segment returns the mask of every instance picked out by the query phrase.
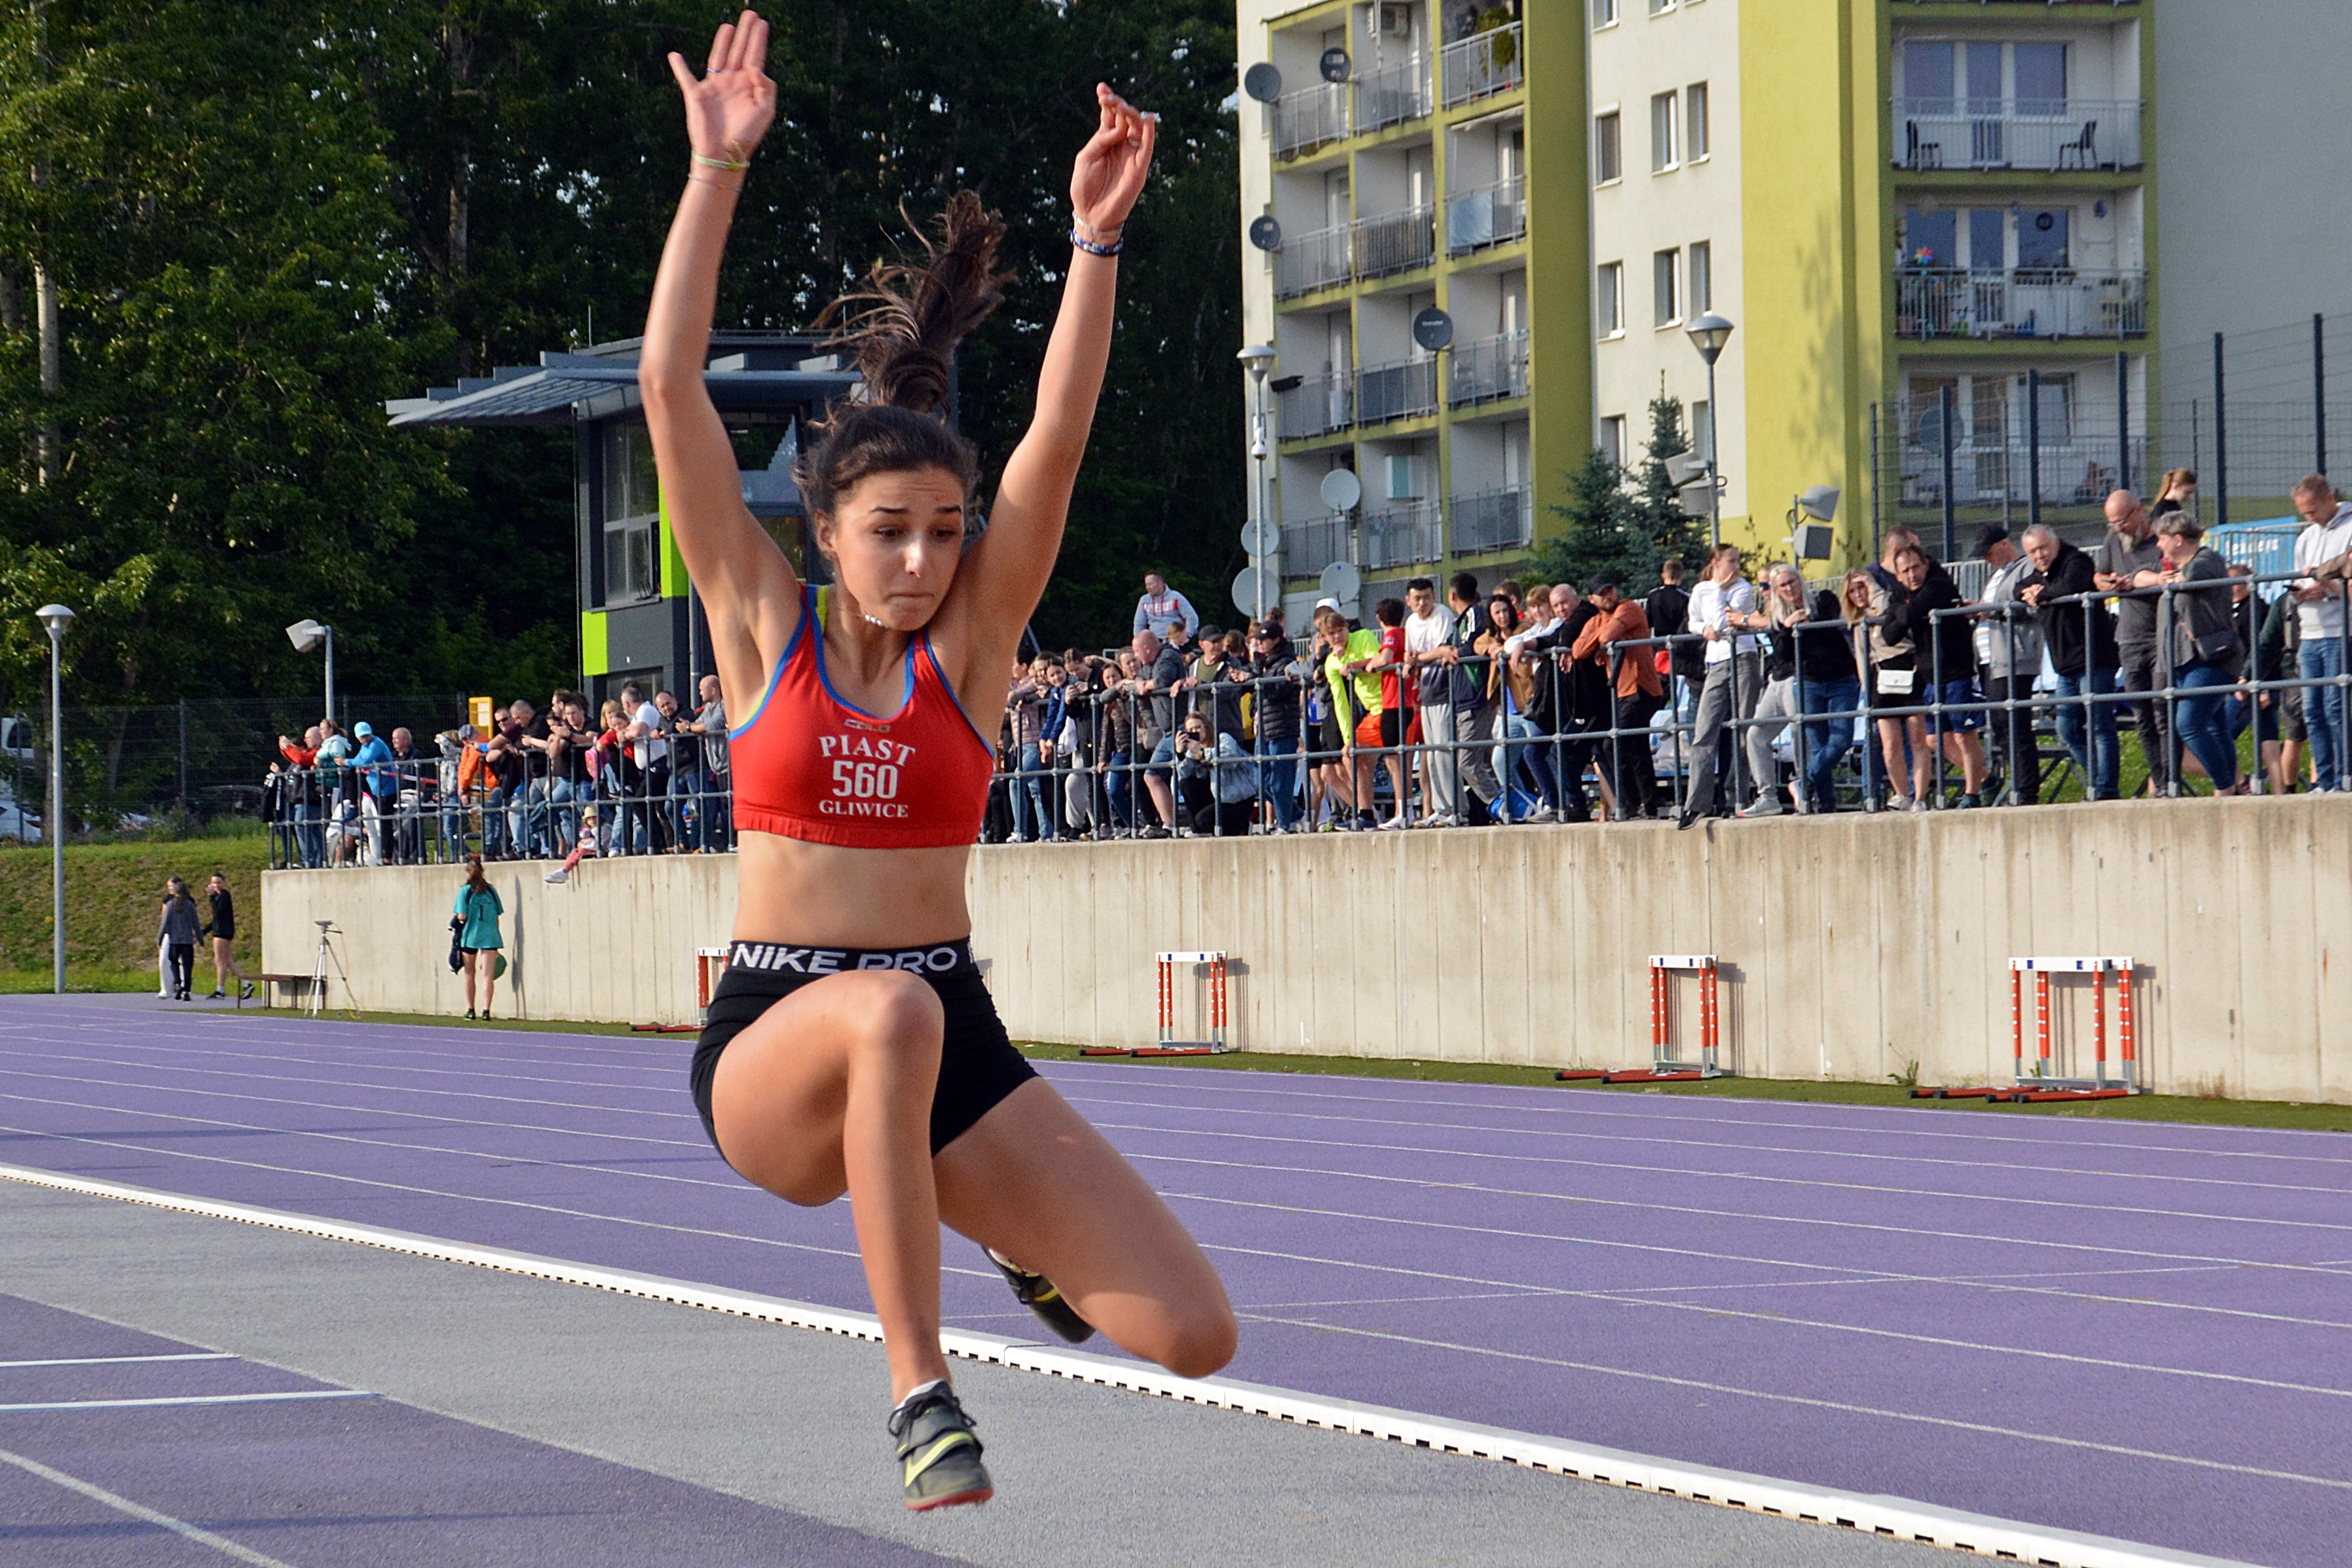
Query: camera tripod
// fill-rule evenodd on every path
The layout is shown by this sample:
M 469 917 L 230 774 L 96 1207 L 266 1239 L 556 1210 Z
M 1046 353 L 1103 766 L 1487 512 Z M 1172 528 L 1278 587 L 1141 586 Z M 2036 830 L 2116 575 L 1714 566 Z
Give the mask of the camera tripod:
M 310 1005 L 306 1010 L 311 1016 L 320 1016 L 325 1009 L 329 966 L 344 985 L 347 1004 L 344 1012 L 356 1022 L 358 1016 L 344 960 L 332 945 L 331 938 L 345 934 L 330 920 L 314 920 L 320 933 L 314 958 Z

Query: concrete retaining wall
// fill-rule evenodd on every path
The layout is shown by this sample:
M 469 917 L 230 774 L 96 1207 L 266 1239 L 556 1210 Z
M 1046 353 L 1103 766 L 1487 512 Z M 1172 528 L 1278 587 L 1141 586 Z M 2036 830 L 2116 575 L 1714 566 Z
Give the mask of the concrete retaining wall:
M 1748 1076 L 1884 1080 L 1917 1064 L 1922 1082 L 1958 1082 L 2007 1072 L 2011 1037 L 2006 960 L 2014 953 L 2129 954 L 2138 965 L 2142 1069 L 2158 1089 L 2352 1103 L 2352 973 L 2335 975 L 2334 958 L 2352 952 L 2352 802 L 2303 797 L 1727 824 L 1696 830 L 1520 828 L 1253 841 L 982 847 L 970 881 L 977 945 L 1014 1037 L 1061 1042 L 1147 1044 L 1155 1033 L 1153 952 L 1220 948 L 1233 954 L 1233 1033 L 1250 1050 L 1579 1066 L 1633 1066 L 1648 1055 L 1647 954 L 1714 952 L 1722 962 L 1725 1059 Z M 500 868 L 515 1002 L 531 1016 L 645 1021 L 693 1016 L 692 949 L 724 941 L 734 901 L 732 857 L 590 863 L 565 887 L 546 887 L 537 867 Z M 271 873 L 266 879 L 268 967 L 309 972 L 312 918 L 331 915 L 350 932 L 354 996 L 364 1008 L 447 1012 L 463 1008 L 445 959 L 457 874 L 438 869 Z M 2087 998 L 2062 996 L 2061 1043 L 2088 1059 Z M 1696 1039 L 1688 983 L 1675 993 L 1679 1037 Z M 1180 995 L 1180 1033 L 1197 1033 L 1198 984 Z

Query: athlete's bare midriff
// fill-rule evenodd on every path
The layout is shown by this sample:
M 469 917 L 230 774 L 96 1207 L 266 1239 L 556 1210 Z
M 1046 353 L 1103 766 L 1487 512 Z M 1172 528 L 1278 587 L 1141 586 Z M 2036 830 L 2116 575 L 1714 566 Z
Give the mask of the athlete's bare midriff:
M 971 921 L 964 889 L 971 847 L 853 848 L 744 830 L 738 836 L 738 910 L 731 934 L 739 941 L 873 949 L 901 948 L 951 941 L 971 934 Z

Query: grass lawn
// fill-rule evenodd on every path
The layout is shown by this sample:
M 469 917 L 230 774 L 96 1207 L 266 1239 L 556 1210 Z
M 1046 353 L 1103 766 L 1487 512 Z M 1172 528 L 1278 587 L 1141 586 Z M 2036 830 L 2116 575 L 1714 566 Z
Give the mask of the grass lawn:
M 268 839 L 257 833 L 234 837 L 67 846 L 66 852 L 68 987 L 78 990 L 142 990 L 155 985 L 156 931 L 165 878 L 175 873 L 186 879 L 203 919 L 205 881 L 216 869 L 227 877 L 239 924 L 233 952 L 247 973 L 258 972 L 261 945 L 260 873 L 268 865 Z M 49 989 L 52 946 L 51 859 L 47 847 L 0 847 L 0 993 Z M 202 945 L 195 968 L 203 989 L 210 990 L 212 964 L 208 945 Z
M 1229 1070 L 1501 1085 L 1608 1095 L 1638 1093 L 1895 1107 L 1981 1115 L 2081 1117 L 2327 1131 L 2352 1132 L 2352 1106 L 2148 1095 L 2112 1100 L 1992 1106 L 1975 1100 L 1913 1100 L 1903 1085 L 1727 1078 L 1679 1084 L 1607 1087 L 1590 1082 L 1559 1083 L 1549 1068 L 1489 1064 L 1236 1052 L 1219 1056 L 1137 1060 L 1121 1057 L 1094 1059 L 1139 1070 Z M 499 1018 L 471 1024 L 459 1016 L 363 1013 L 361 1022 L 631 1037 L 628 1025 Z M 1019 1048 L 1033 1060 L 1076 1061 L 1079 1047 L 1021 1042 Z M 681 1060 L 691 1052 L 692 1036 L 644 1034 L 643 1040 L 676 1042 Z

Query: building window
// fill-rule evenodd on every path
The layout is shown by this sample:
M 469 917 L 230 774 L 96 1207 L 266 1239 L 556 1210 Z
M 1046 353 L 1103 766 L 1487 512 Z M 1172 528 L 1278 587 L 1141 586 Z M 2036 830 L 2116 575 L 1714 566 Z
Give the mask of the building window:
M 1677 94 L 1672 91 L 1654 96 L 1651 102 L 1652 146 L 1652 164 L 1654 172 L 1664 172 L 1679 166 L 1677 153 Z
M 1614 467 L 1623 468 L 1626 454 L 1625 440 L 1625 417 L 1621 416 L 1604 417 L 1600 423 L 1599 446 L 1601 451 Z
M 1609 184 L 1622 179 L 1622 147 L 1621 117 L 1616 111 L 1596 115 L 1594 159 L 1597 184 Z
M 1709 99 L 1707 83 L 1691 84 L 1685 92 L 1685 161 L 1690 163 L 1702 161 L 1709 157 L 1710 142 L 1708 113 Z
M 1664 328 L 1678 324 L 1682 319 L 1681 281 L 1681 258 L 1678 248 L 1654 253 L 1654 326 Z
M 1612 262 L 1599 267 L 1596 318 L 1599 336 L 1604 338 L 1622 335 L 1624 330 L 1623 307 L 1623 267 L 1622 262 Z
M 1619 20 L 1619 0 L 1592 0 L 1592 24 L 1595 29 L 1615 26 Z
M 1689 308 L 1695 315 L 1712 310 L 1711 242 L 1694 242 L 1688 248 L 1687 273 L 1686 280 Z
M 659 508 L 657 483 L 649 433 L 641 424 L 611 426 L 605 457 L 604 510 L 604 602 L 612 605 L 654 597 L 659 590 L 656 540 Z
M 1648 0 L 1649 15 L 1657 16 L 1675 9 L 1678 0 Z

